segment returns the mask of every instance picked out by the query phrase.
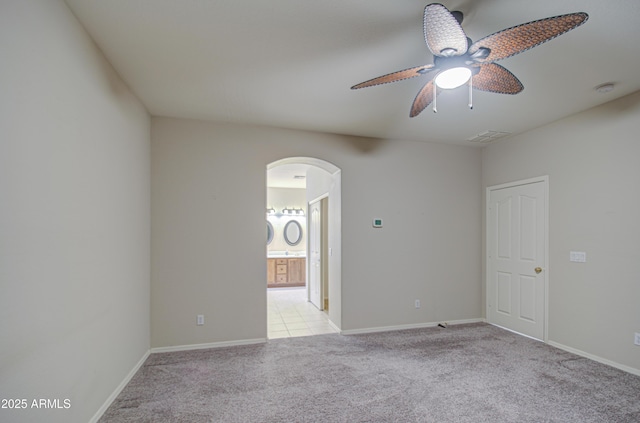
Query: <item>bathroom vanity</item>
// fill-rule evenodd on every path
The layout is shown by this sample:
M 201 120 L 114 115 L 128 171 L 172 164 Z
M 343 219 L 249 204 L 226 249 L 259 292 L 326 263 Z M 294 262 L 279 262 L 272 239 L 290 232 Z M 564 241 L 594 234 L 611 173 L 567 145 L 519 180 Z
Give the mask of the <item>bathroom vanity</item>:
M 297 256 L 277 256 L 277 257 L 267 257 L 267 282 L 269 288 L 276 287 L 290 287 L 305 286 L 306 282 L 306 258 Z

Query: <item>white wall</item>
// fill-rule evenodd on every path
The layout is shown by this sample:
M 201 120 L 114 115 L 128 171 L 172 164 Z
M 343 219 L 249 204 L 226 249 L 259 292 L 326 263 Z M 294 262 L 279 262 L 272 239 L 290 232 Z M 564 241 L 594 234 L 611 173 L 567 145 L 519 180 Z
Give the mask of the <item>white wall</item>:
M 272 223 L 274 230 L 274 236 L 272 241 L 267 247 L 267 253 L 285 252 L 301 254 L 306 252 L 307 236 L 306 219 L 306 215 L 286 216 L 282 216 L 278 215 L 267 216 L 267 220 Z M 277 213 L 281 213 L 285 207 L 290 208 L 302 209 L 306 212 L 306 190 L 303 188 L 285 188 L 267 187 L 267 207 L 271 207 L 275 209 Z M 298 222 L 302 229 L 302 236 L 300 242 L 294 246 L 289 245 L 284 238 L 284 229 L 287 223 L 292 220 Z
M 341 169 L 342 245 L 332 246 L 336 255 L 342 247 L 341 328 L 347 330 L 479 318 L 482 314 L 481 291 L 481 151 L 476 148 L 390 140 L 384 141 L 270 128 L 228 125 L 166 118 L 152 118 L 152 347 L 164 347 L 248 339 L 266 338 L 266 262 L 264 254 L 265 167 L 270 163 L 286 157 L 312 157 L 328 161 Z M 381 217 L 386 220 L 384 229 L 372 229 L 372 217 Z M 205 314 L 207 324 L 196 327 L 196 314 Z M 416 311 L 413 299 L 421 299 L 423 307 Z
M 147 112 L 115 73 L 61 0 L 3 0 L 0 4 L 0 190 L 0 398 L 27 399 L 29 410 L 0 410 L 0 422 L 88 422 L 149 349 L 150 175 L 150 122 Z M 31 409 L 33 399 L 70 400 L 70 409 Z
M 483 151 L 483 186 L 488 186 L 543 175 L 549 175 L 550 202 L 549 207 L 550 246 L 549 257 L 549 341 L 640 371 L 640 347 L 632 345 L 634 332 L 640 332 L 640 220 L 637 215 L 640 208 L 640 145 L 638 138 L 640 115 L 640 94 L 634 94 L 488 147 Z M 587 253 L 587 263 L 569 263 L 569 251 L 583 251 Z

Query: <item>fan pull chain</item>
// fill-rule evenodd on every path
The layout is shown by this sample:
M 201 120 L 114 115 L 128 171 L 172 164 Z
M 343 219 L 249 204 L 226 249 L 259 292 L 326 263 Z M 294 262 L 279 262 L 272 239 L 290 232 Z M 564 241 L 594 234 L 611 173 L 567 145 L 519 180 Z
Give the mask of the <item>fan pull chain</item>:
M 433 84 L 433 112 L 436 113 L 437 113 L 437 86 L 434 82 Z
M 472 95 L 473 89 L 472 82 L 473 78 L 472 76 L 469 80 L 469 107 L 472 111 L 473 107 L 473 97 Z

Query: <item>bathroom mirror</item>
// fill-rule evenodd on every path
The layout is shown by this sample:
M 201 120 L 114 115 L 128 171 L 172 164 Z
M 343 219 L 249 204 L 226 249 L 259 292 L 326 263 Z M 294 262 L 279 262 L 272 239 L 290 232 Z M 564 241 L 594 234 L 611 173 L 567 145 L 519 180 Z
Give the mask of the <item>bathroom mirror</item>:
M 296 220 L 291 220 L 285 225 L 284 230 L 284 238 L 287 244 L 293 246 L 299 244 L 302 238 L 302 228 L 300 224 Z
M 271 222 L 267 221 L 267 245 L 268 245 L 272 242 L 274 235 L 274 230 L 272 225 Z

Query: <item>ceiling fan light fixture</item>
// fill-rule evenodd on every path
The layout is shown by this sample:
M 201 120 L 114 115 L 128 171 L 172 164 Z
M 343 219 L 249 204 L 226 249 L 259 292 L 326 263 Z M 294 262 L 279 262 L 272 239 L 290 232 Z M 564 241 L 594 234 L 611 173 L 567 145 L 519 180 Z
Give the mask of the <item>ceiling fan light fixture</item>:
M 421 113 L 428 105 L 433 104 L 433 111 L 437 112 L 436 103 L 438 89 L 455 89 L 468 82 L 469 94 L 469 107 L 472 108 L 472 89 L 502 94 L 516 94 L 522 91 L 524 87 L 514 74 L 494 62 L 516 55 L 553 39 L 585 23 L 589 18 L 588 14 L 583 12 L 572 13 L 537 20 L 504 29 L 473 42 L 466 34 L 461 25 L 463 14 L 458 12 L 451 12 L 441 3 L 430 3 L 424 9 L 423 29 L 425 41 L 429 50 L 433 55 L 433 64 L 410 68 L 384 75 L 353 86 L 352 89 L 374 86 L 426 75 L 433 75 L 420 90 L 414 99 L 409 116 L 414 117 Z
M 453 89 L 459 87 L 463 85 L 470 79 L 472 75 L 472 71 L 467 67 L 455 67 L 439 73 L 435 78 L 435 83 L 439 88 L 444 89 Z

